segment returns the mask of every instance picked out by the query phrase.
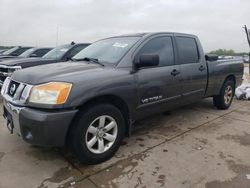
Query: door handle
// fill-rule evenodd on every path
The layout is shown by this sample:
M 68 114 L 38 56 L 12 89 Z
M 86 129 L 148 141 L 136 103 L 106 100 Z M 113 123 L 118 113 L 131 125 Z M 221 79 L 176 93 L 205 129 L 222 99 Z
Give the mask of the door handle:
M 175 69 L 171 72 L 172 77 L 173 76 L 175 76 L 179 74 L 181 73 Z
M 205 68 L 202 64 L 199 68 L 199 71 L 204 71 L 205 69 Z

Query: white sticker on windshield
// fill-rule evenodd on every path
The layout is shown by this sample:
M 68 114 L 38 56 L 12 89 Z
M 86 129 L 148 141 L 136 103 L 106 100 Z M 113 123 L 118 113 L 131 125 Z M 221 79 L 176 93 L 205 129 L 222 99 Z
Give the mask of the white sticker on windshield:
M 60 49 L 61 52 L 65 52 L 69 50 L 65 48 L 64 49 Z
M 129 45 L 125 43 L 121 43 L 117 42 L 112 45 L 115 47 L 117 47 L 124 48 L 128 46 Z

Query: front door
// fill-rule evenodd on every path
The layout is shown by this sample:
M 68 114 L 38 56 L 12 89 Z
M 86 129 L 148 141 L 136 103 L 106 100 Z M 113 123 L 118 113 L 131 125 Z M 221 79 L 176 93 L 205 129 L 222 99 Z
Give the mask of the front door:
M 135 73 L 135 75 L 138 85 L 138 105 L 137 107 L 138 117 L 144 117 L 149 115 L 155 113 L 169 109 L 178 104 L 177 101 L 180 99 L 181 95 L 180 70 L 179 65 L 175 65 L 174 56 L 173 44 L 171 36 L 156 36 L 156 37 L 149 39 L 141 48 L 138 52 L 135 58 L 137 58 L 141 55 L 148 54 L 155 54 L 159 55 L 159 65 L 156 67 L 148 67 L 142 68 Z

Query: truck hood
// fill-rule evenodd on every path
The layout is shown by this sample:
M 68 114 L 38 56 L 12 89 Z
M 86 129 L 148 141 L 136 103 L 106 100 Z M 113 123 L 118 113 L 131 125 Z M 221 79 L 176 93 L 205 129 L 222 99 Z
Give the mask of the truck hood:
M 21 66 L 23 68 L 29 67 L 33 65 L 36 65 L 36 63 L 52 63 L 57 61 L 53 59 L 37 58 L 21 58 L 19 59 L 7 59 L 0 61 L 0 65 L 13 66 Z
M 0 57 L 0 62 L 5 61 L 14 60 L 21 59 L 24 57 L 12 56 L 3 56 L 5 57 Z
M 75 77 L 82 77 L 84 73 L 86 77 L 86 73 L 90 73 L 94 71 L 101 71 L 105 69 L 101 65 L 95 64 L 89 64 L 86 62 L 61 62 L 59 63 L 51 64 L 38 66 L 20 70 L 19 71 L 15 71 L 12 76 L 12 79 L 25 83 L 34 85 L 53 81 L 57 81 L 74 82 Z
M 2 55 L 1 57 L 0 55 L 0 60 L 3 60 L 7 58 L 14 58 L 19 56 L 6 56 Z

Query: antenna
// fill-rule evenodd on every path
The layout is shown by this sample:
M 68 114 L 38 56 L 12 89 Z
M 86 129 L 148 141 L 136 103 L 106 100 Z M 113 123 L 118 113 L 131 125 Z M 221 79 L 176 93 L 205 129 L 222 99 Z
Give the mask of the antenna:
M 59 31 L 59 26 L 57 24 L 56 31 L 56 49 L 58 45 Z M 56 51 L 56 59 L 57 57 L 57 49 Z
M 57 24 L 56 31 L 56 48 L 58 44 L 58 42 L 59 30 L 59 26 Z
M 250 29 L 249 31 L 246 25 L 243 26 L 243 27 L 245 30 L 248 42 L 249 46 L 250 49 Z M 249 75 L 250 73 L 250 50 L 249 52 L 248 62 L 249 64 Z
M 250 48 L 250 29 L 249 31 L 246 25 L 245 24 L 243 28 L 245 29 L 245 30 L 248 42 Z

